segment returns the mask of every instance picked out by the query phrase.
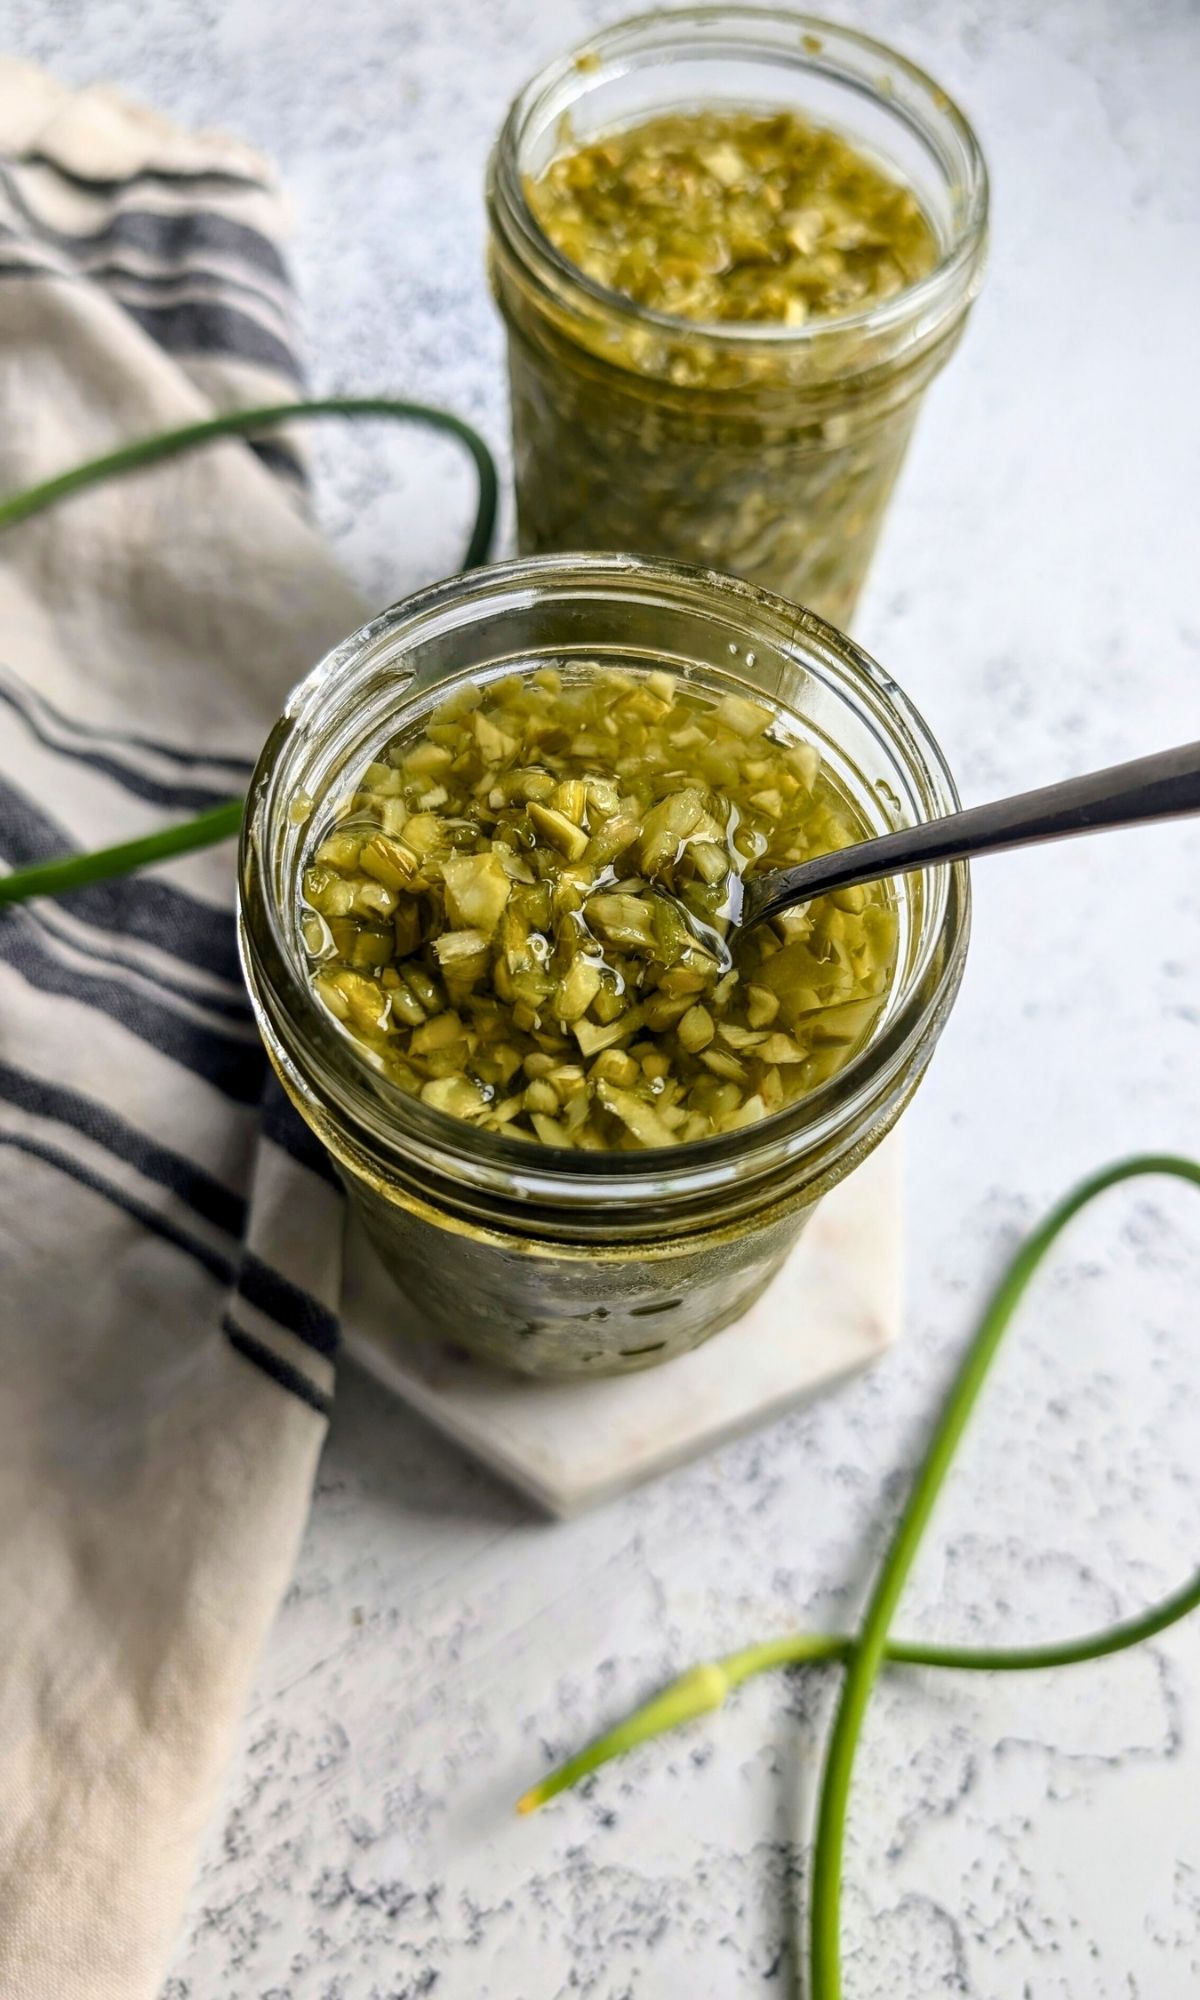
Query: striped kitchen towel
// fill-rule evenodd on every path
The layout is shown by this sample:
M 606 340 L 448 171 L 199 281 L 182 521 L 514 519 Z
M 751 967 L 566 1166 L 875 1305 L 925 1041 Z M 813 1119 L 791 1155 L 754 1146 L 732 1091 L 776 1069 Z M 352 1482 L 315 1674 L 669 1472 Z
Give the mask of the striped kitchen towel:
M 238 974 L 233 915 L 234 854 L 229 844 L 156 871 L 0 912 L 0 1986 L 4 2000 L 146 2000 L 158 1991 L 204 1820 L 211 1811 L 258 1652 L 296 1557 L 332 1387 L 342 1208 L 324 1159 L 271 1086 Z M 288 687 L 364 611 L 304 517 L 294 453 L 275 436 L 259 447 L 232 440 L 79 496 L 0 536 L 0 867 L 125 839 L 237 793 Z M 261 161 L 228 139 L 187 135 L 103 88 L 68 94 L 26 65 L 0 61 L 0 492 L 12 492 L 122 442 L 234 407 L 286 399 L 299 383 L 278 196 Z

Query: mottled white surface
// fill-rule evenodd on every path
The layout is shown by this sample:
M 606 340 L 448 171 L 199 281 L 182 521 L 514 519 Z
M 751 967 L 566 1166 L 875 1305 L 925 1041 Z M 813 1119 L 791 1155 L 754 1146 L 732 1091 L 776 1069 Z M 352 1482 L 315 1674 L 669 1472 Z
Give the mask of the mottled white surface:
M 907 1336 L 881 1367 L 831 1400 L 576 1523 L 550 1528 L 364 1379 L 346 1373 L 301 1565 L 267 1657 L 167 1992 L 170 2000 L 626 2000 L 743 2000 L 791 1992 L 808 1825 L 831 1678 L 755 1683 L 721 1716 L 606 1773 L 590 1793 L 518 1824 L 510 1800 L 547 1764 L 683 1664 L 767 1631 L 849 1618 L 987 1284 L 1022 1228 L 1080 1172 L 1135 1147 L 1195 1149 L 1200 1122 L 1200 839 L 1176 828 L 982 864 L 965 990 L 909 1126 L 910 1282 Z M 1200 18 L 1190 0 L 863 0 L 850 15 L 927 62 L 975 114 L 994 171 L 995 231 L 990 279 L 965 343 L 927 409 L 858 629 L 932 718 L 970 799 L 1200 733 L 1196 348 L 1200 309 Z M 1200 1988 L 1200 1619 L 1136 1654 L 1054 1677 L 974 1679 L 895 1674 L 873 1707 L 854 1794 L 846 1911 L 848 2000 L 1184 2000 Z M 446 398 L 502 436 L 501 344 L 481 279 L 480 181 L 487 141 L 509 94 L 538 60 L 626 2 L 479 0 L 3 0 L 4 40 L 74 79 L 113 75 L 190 120 L 226 123 L 278 156 L 294 193 L 315 382 Z M 1157 1181 L 1115 1197 L 1077 1229 L 1023 1317 L 945 1500 L 902 1613 L 906 1631 L 1001 1641 L 1099 1624 L 1161 1592 L 1196 1562 L 1200 1503 L 1199 1204 Z M 324 514 L 346 557 L 380 600 L 454 564 L 466 483 L 449 447 L 381 432 L 320 446 Z

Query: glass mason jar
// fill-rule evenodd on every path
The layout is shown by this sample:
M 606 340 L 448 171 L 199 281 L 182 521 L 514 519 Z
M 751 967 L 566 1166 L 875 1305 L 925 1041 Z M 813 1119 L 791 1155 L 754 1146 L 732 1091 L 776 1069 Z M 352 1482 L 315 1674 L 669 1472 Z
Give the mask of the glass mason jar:
M 956 345 L 983 272 L 988 196 L 985 163 L 967 120 L 935 83 L 893 51 L 850 30 L 775 9 L 714 6 L 647 15 L 612 28 L 543 69 L 513 103 L 491 159 L 487 183 L 491 282 L 507 325 L 519 542 L 525 552 L 628 549 L 712 565 L 789 596 L 844 627 L 851 619 L 924 390 Z M 590 279 L 556 250 L 534 217 L 525 188 L 560 152 L 658 112 L 718 107 L 793 110 L 845 137 L 892 172 L 922 202 L 941 257 L 929 276 L 867 310 L 795 328 L 752 322 L 692 323 L 638 305 Z
M 755 693 L 800 718 L 844 794 L 872 833 L 953 811 L 957 794 L 936 743 L 898 688 L 849 639 L 814 616 L 742 582 L 674 564 L 591 555 L 520 560 L 450 579 L 388 610 L 333 651 L 294 692 L 265 746 L 252 782 L 239 862 L 241 944 L 246 975 L 267 1050 L 292 1101 L 331 1154 L 373 1244 L 397 1284 L 396 1339 L 419 1327 L 512 1369 L 543 1376 L 625 1372 L 683 1353 L 738 1316 L 777 1270 L 821 1196 L 863 1158 L 890 1128 L 921 1077 L 960 982 L 969 926 L 968 878 L 963 865 L 897 880 L 891 887 L 899 919 L 898 967 L 873 1035 L 835 1079 L 759 1123 L 700 1142 L 637 1152 L 570 1151 L 503 1137 L 436 1110 L 387 1081 L 312 993 L 300 931 L 300 879 L 309 836 L 295 802 L 342 796 L 393 735 L 417 722 L 456 685 L 573 661 L 665 668 L 715 692 Z

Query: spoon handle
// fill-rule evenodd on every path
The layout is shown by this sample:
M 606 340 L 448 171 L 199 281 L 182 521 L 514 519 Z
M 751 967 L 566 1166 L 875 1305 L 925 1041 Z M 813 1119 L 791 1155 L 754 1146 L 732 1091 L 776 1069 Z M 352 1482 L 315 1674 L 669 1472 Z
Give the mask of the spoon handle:
M 785 870 L 773 871 L 748 884 L 741 922 L 756 922 L 817 895 L 932 865 L 1098 831 L 1200 814 L 1200 741 L 1191 743 L 881 836 Z

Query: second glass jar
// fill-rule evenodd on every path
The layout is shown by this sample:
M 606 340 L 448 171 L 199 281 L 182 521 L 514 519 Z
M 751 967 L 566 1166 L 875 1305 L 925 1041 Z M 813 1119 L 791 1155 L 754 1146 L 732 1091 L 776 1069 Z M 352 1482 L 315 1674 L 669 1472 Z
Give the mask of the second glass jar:
M 700 563 L 741 575 L 846 625 L 853 614 L 924 389 L 952 352 L 981 279 L 986 240 L 987 178 L 975 136 L 949 97 L 923 73 L 881 44 L 806 16 L 763 9 L 712 7 L 649 15 L 610 29 L 542 71 L 516 100 L 500 135 L 488 175 L 491 277 L 507 327 L 520 546 L 529 553 L 628 549 Z M 916 194 L 938 239 L 939 262 L 929 276 L 866 310 L 793 328 L 762 322 L 692 323 L 643 307 L 591 280 L 555 250 L 531 211 L 527 186 L 564 149 L 664 111 L 722 108 L 792 110 L 850 140 Z

